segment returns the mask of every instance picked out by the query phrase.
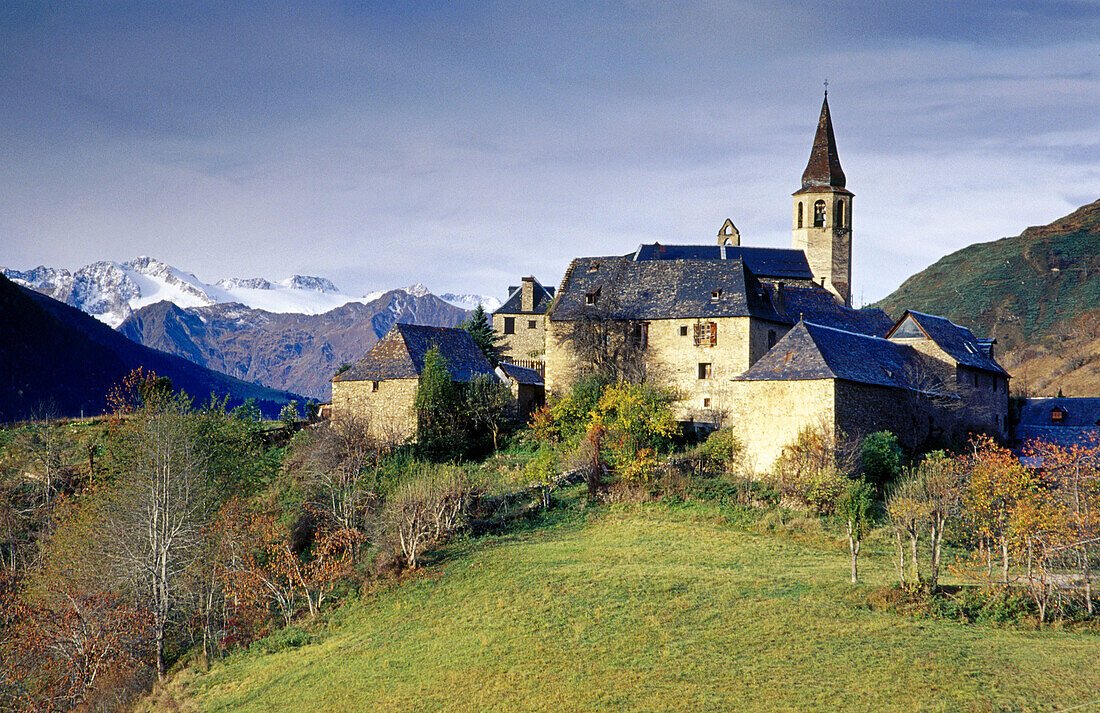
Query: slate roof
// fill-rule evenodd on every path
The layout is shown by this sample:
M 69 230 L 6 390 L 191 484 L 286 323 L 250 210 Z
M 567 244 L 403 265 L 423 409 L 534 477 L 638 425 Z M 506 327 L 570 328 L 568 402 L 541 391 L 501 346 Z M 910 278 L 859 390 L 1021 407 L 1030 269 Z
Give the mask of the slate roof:
M 925 334 L 930 339 L 960 364 L 972 368 L 991 372 L 1007 377 L 1008 373 L 989 355 L 993 343 L 988 340 L 978 340 L 969 329 L 956 324 L 943 317 L 908 310 L 890 331 L 886 338 L 892 337 L 905 322 L 907 317 L 911 317 Z
M 541 375 L 533 369 L 528 368 L 505 362 L 501 362 L 497 367 L 504 375 L 520 384 L 541 386 L 545 384 Z
M 813 146 L 807 166 L 802 176 L 802 188 L 799 192 L 813 192 L 815 188 L 827 187 L 844 189 L 846 183 L 846 179 L 840 164 L 826 94 L 823 103 Z
M 640 245 L 631 258 L 637 262 L 659 260 L 740 260 L 758 277 L 797 280 L 813 280 L 813 275 L 803 251 L 795 249 L 770 248 L 720 245 L 666 245 L 656 243 Z
M 1046 398 L 1029 398 L 1025 400 L 1020 412 L 1019 426 L 1050 426 L 1057 429 L 1076 428 L 1097 428 L 1100 424 L 1100 398 L 1044 397 Z M 1054 408 L 1060 408 L 1063 412 L 1062 420 L 1057 423 L 1052 423 L 1050 414 Z
M 543 286 L 538 280 L 534 280 L 534 308 L 532 312 L 526 313 L 522 312 L 522 291 L 521 286 L 509 286 L 509 297 L 493 314 L 545 314 L 552 303 L 555 288 Z
M 394 325 L 367 353 L 363 358 L 349 369 L 333 378 L 332 381 L 351 381 L 417 378 L 423 369 L 425 355 L 433 345 L 438 345 L 447 362 L 447 366 L 454 381 L 467 382 L 479 375 L 494 373 L 491 365 L 468 333 L 463 329 L 404 324 L 399 323 Z
M 895 343 L 880 337 L 864 335 L 802 321 L 797 324 L 770 350 L 744 373 L 734 378 L 735 381 L 758 381 L 840 379 L 857 383 L 905 389 L 915 389 L 910 376 L 924 372 L 919 355 L 911 347 Z
M 751 316 L 781 322 L 787 321 L 776 312 L 768 292 L 741 260 L 635 260 L 619 257 L 575 258 L 569 269 L 549 314 L 549 319 L 557 321 L 575 319 L 587 312 L 595 311 L 609 319 L 659 319 Z M 720 294 L 716 299 L 712 293 L 720 290 Z M 594 304 L 587 304 L 590 294 Z
M 772 298 L 779 311 L 792 323 L 802 320 L 824 326 L 874 336 L 885 337 L 894 324 L 888 315 L 880 309 L 853 309 L 838 302 L 832 293 L 822 288 L 809 288 L 787 285 L 776 287 L 768 285 L 768 289 L 774 289 L 778 296 Z

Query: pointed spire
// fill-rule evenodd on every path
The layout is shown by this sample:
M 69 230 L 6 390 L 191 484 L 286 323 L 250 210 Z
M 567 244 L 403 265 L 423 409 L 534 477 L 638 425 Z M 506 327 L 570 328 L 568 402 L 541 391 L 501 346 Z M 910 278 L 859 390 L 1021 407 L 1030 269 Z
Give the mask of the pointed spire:
M 802 178 L 802 188 L 824 186 L 843 188 L 845 184 L 845 177 L 839 161 L 828 104 L 827 88 L 810 157 Z

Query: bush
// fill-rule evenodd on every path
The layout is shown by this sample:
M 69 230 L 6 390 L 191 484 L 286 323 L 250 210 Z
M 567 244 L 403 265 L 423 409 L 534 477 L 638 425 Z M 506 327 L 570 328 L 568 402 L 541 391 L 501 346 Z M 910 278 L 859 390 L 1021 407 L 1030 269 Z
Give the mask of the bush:
M 860 459 L 861 469 L 865 480 L 875 486 L 880 493 L 901 473 L 901 453 L 896 435 L 888 431 L 881 431 L 870 434 L 863 439 L 860 449 Z
M 312 634 L 296 626 L 289 626 L 278 630 L 266 637 L 255 641 L 251 648 L 256 649 L 265 654 L 271 654 L 291 649 L 295 649 L 313 643 L 314 639 Z
M 703 466 L 709 470 L 723 471 L 730 471 L 740 464 L 744 446 L 731 429 L 725 428 L 710 433 L 706 440 L 693 450 L 693 454 L 701 459 Z
M 835 512 L 836 504 L 846 491 L 850 480 L 838 467 L 836 443 L 825 427 L 807 427 L 800 432 L 795 442 L 785 446 L 776 462 L 773 478 L 777 487 L 783 494 L 801 501 L 819 514 L 831 514 Z

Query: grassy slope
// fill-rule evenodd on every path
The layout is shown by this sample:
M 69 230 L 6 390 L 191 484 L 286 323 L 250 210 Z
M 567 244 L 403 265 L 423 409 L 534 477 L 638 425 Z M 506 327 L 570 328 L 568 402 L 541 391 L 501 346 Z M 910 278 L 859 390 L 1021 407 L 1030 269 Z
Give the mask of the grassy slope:
M 897 291 L 876 304 L 896 318 L 907 308 L 946 316 L 973 329 L 980 336 L 995 336 L 1015 377 L 1032 364 L 1035 375 L 1030 378 L 1032 390 L 1054 393 L 1064 386 L 1068 395 L 1092 395 L 1100 390 L 1100 332 L 1095 328 L 1100 318 L 1100 200 L 1046 226 L 1026 229 L 1020 236 L 970 246 L 945 257 L 923 271 L 909 278 Z
M 1100 697 L 1100 638 L 1062 632 L 1023 632 L 934 620 L 911 619 L 848 604 L 859 599 L 845 583 L 847 561 L 841 543 L 823 535 L 777 535 L 730 526 L 715 509 L 648 506 L 613 510 L 543 530 L 455 545 L 421 577 L 343 610 L 324 642 L 275 654 L 244 653 L 204 674 L 184 673 L 174 686 L 186 697 L 183 710 L 290 711 L 444 710 L 469 711 L 649 710 L 654 711 L 745 710 L 1055 710 Z M 868 580 L 881 584 L 891 575 L 884 554 L 866 562 Z

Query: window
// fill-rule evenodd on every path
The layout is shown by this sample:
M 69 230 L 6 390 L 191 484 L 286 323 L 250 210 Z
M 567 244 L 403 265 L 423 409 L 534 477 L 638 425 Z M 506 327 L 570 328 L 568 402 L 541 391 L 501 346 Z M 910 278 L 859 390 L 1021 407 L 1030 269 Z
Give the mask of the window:
M 703 407 L 705 408 L 709 408 L 711 404 L 711 399 L 709 398 L 704 398 L 703 401 Z
M 835 216 L 834 225 L 837 227 L 844 227 L 844 205 L 841 200 L 837 200 L 835 204 Z
M 1057 407 L 1051 410 L 1051 422 L 1062 422 L 1064 418 L 1065 412 Z
M 803 204 L 800 200 L 797 207 L 797 228 L 803 228 L 804 219 L 803 216 Z
M 767 347 L 769 350 L 774 347 L 777 342 L 777 336 L 775 330 L 769 330 L 767 337 Z
M 600 266 L 600 262 L 594 262 L 589 265 L 588 270 L 590 273 L 599 271 Z
M 529 320 L 528 323 L 528 329 L 536 329 L 537 327 L 537 321 L 535 320 Z
M 721 299 L 723 293 L 722 289 L 712 290 L 711 297 L 712 301 L 717 301 Z
M 599 293 L 598 288 L 595 292 L 587 293 L 586 296 L 586 305 L 591 306 L 596 304 Z
M 711 379 L 711 363 L 698 363 L 698 379 Z
M 716 346 L 717 340 L 717 324 L 712 322 L 706 323 L 696 323 L 694 326 L 694 344 L 697 346 Z
M 648 329 L 649 325 L 646 321 L 634 324 L 632 332 L 632 340 L 635 346 L 643 349 L 647 346 L 648 340 Z
M 504 317 L 504 334 L 515 334 L 515 317 Z
M 685 337 L 688 335 L 688 326 L 685 325 L 680 327 L 680 336 Z
M 817 200 L 814 205 L 814 218 L 813 227 L 826 227 L 826 205 L 824 200 Z
M 378 381 L 372 381 L 372 392 L 376 392 L 378 391 L 380 386 L 380 382 Z

